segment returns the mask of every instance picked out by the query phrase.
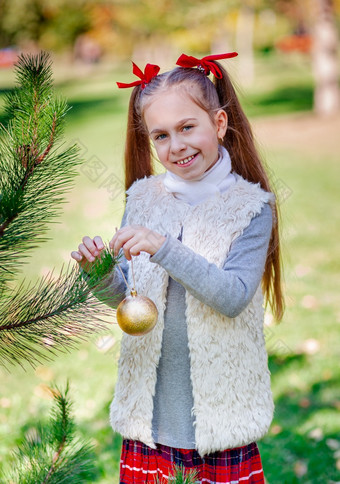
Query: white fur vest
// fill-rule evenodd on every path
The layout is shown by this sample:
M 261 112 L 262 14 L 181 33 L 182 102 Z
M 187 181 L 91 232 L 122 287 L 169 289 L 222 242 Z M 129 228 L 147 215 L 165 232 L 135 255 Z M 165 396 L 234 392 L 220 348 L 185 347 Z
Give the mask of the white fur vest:
M 194 405 L 196 447 L 201 456 L 219 450 L 245 445 L 261 438 L 267 431 L 272 419 L 274 406 L 270 386 L 270 373 L 268 369 L 263 329 L 263 296 L 260 284 L 252 300 L 239 316 L 230 318 L 216 311 L 186 291 L 186 319 L 187 323 Z M 264 203 L 273 201 L 274 195 L 236 175 L 237 181 L 228 191 L 194 206 L 178 200 L 164 189 L 163 174 L 137 180 L 127 191 L 127 225 L 136 224 L 145 226 L 164 235 L 168 233 L 177 238 L 183 225 L 182 243 L 222 269 L 232 242 L 241 234 L 255 215 L 260 213 Z M 160 358 L 166 296 L 169 275 L 160 265 L 150 262 L 148 253 L 142 252 L 133 260 L 137 293 L 150 297 L 155 303 L 159 312 L 158 322 L 153 331 L 139 338 L 123 334 L 115 395 L 111 405 L 110 418 L 112 427 L 126 438 L 141 441 L 155 449 L 155 444 L 152 437 L 153 398 L 155 391 L 157 366 Z M 131 265 L 129 264 L 129 281 L 132 281 Z

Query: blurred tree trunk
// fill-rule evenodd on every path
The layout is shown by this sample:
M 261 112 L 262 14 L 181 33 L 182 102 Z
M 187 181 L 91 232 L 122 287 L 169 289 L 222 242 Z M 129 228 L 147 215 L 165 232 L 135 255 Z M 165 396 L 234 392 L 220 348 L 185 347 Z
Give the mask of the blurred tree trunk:
M 239 78 L 244 86 L 250 86 L 254 80 L 254 62 L 253 39 L 255 16 L 254 8 L 247 2 L 241 4 L 238 15 L 236 35 L 236 49 L 239 54 Z
M 333 4 L 332 0 L 316 0 L 314 31 L 313 64 L 315 81 L 314 102 L 314 109 L 317 114 L 325 116 L 331 115 L 339 111 L 340 105 L 339 79 L 338 62 L 338 37 L 335 22 Z

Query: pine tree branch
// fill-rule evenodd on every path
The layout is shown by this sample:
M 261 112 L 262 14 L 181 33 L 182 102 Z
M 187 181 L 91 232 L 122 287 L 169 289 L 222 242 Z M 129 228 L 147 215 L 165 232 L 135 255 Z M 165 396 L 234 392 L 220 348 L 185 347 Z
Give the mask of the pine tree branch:
M 21 365 L 24 360 L 34 367 L 43 360 L 49 360 L 59 351 L 69 351 L 74 348 L 76 342 L 84 341 L 90 335 L 103 330 L 108 319 L 113 319 L 113 308 L 122 295 L 112 296 L 106 287 L 109 280 L 119 259 L 114 257 L 110 249 L 106 246 L 102 253 L 101 259 L 94 263 L 86 280 L 81 274 L 77 264 L 70 269 L 69 265 L 63 274 L 63 267 L 58 278 L 53 278 L 53 273 L 48 274 L 32 287 L 26 286 L 24 282 L 17 288 L 8 293 L 7 297 L 0 299 L 0 364 L 4 366 L 8 363 L 17 363 Z
M 86 281 L 77 266 L 62 273 L 54 280 L 52 272 L 32 287 L 23 282 L 18 288 L 9 289 L 8 281 L 13 278 L 28 250 L 45 240 L 42 236 L 50 219 L 59 213 L 58 209 L 76 174 L 75 168 L 80 162 L 76 145 L 63 150 L 56 144 L 64 128 L 64 118 L 68 108 L 65 101 L 56 99 L 53 93 L 51 63 L 47 54 L 43 53 L 38 56 L 20 56 L 16 69 L 19 86 L 8 96 L 6 109 L 10 117 L 7 129 L 0 125 L 0 341 L 0 365 L 28 362 L 32 367 L 44 360 L 50 360 L 58 351 L 70 351 L 75 343 L 104 328 L 103 323 L 107 323 L 106 316 L 112 318 L 115 300 L 107 291 L 107 282 L 118 260 L 106 246 L 102 259 L 94 263 Z M 58 484 L 71 482 L 76 484 L 85 482 L 92 468 L 91 449 L 89 444 L 81 442 L 74 437 L 74 423 L 70 416 L 70 405 L 67 386 L 64 394 L 56 389 L 54 396 L 58 407 L 51 425 L 39 427 L 36 440 L 26 439 L 17 453 L 17 461 L 7 482 Z M 102 306 L 106 301 L 111 307 Z
M 16 72 L 18 87 L 6 97 L 6 110 L 11 118 L 7 128 L 1 126 L 0 163 L 0 280 L 7 281 L 12 278 L 21 263 L 20 258 L 25 257 L 25 253 L 47 239 L 41 236 L 47 231 L 47 223 L 60 212 L 58 205 L 64 201 L 64 195 L 71 187 L 76 174 L 75 167 L 82 162 L 77 156 L 78 150 L 74 145 L 63 151 L 56 145 L 64 129 L 64 118 L 69 108 L 64 100 L 56 98 L 53 92 L 51 62 L 48 53 L 43 53 L 38 56 L 21 55 L 16 66 Z M 8 268 L 7 272 L 1 270 L 2 266 Z M 11 254 L 16 256 L 15 262 Z
M 56 453 L 53 457 L 53 461 L 51 466 L 45 479 L 42 484 L 46 484 L 51 476 L 55 470 L 62 453 L 62 452 L 64 449 L 66 442 L 66 440 L 63 440 L 60 444 L 58 449 Z
M 0 476 L 1 482 L 9 482 L 27 484 L 58 484 L 65 483 L 80 484 L 86 482 L 93 482 L 95 474 L 93 446 L 86 442 L 82 442 L 75 436 L 75 424 L 72 414 L 72 404 L 69 398 L 69 386 L 68 381 L 65 390 L 61 391 L 57 387 L 49 389 L 55 399 L 49 423 L 39 422 L 31 436 L 26 437 L 13 456 L 13 462 L 10 469 Z
M 68 394 L 69 386 L 68 382 L 65 391 L 65 396 L 59 393 L 58 391 L 54 393 L 55 399 L 57 400 L 60 410 L 60 414 L 62 435 L 60 440 L 58 448 L 55 454 L 54 454 L 52 463 L 49 469 L 45 479 L 44 478 L 43 484 L 47 483 L 50 477 L 55 470 L 57 466 L 67 441 L 67 433 L 66 431 L 68 422 L 67 415 L 67 401 L 66 399 Z
M 64 201 L 63 195 L 70 188 L 71 180 L 75 174 L 73 166 L 80 162 L 77 158 L 77 148 L 73 146 L 63 153 L 51 153 L 53 164 L 48 167 L 41 164 L 37 167 L 38 173 L 33 172 L 31 178 L 27 180 L 26 193 L 18 189 L 15 194 L 3 193 L 3 200 L 0 200 L 0 221 L 2 212 L 1 205 L 7 204 L 8 221 L 4 225 L 7 229 L 0 241 L 0 266 L 5 267 L 13 274 L 18 270 L 19 256 L 24 255 L 30 249 L 37 247 L 38 243 L 47 239 L 41 236 L 46 230 L 46 224 L 53 217 L 60 213 L 59 205 Z M 6 275 L 0 272 L 0 279 Z M 19 210 L 15 208 L 20 204 Z M 10 206 L 14 206 L 12 211 Z
M 50 151 L 53 145 L 54 137 L 56 126 L 56 113 L 54 113 L 54 115 L 51 132 L 50 141 L 48 145 L 44 151 L 38 158 L 36 162 L 37 165 L 44 161 L 45 157 L 46 158 Z
M 174 464 L 171 470 L 171 473 L 168 480 L 163 478 L 156 480 L 155 484 L 165 484 L 168 482 L 175 484 L 196 484 L 200 482 L 198 479 L 198 469 L 193 469 L 186 471 L 183 465 Z
M 27 184 L 29 178 L 33 173 L 35 168 L 44 161 L 53 146 L 56 127 L 57 114 L 56 111 L 53 115 L 52 125 L 50 139 L 49 143 L 42 154 L 38 156 L 37 135 L 38 124 L 35 119 L 32 140 L 32 146 L 27 145 L 19 146 L 16 150 L 21 163 L 26 170 L 23 178 L 19 185 L 18 190 L 23 192 Z M 19 206 L 18 210 L 0 225 L 0 237 L 3 237 L 5 230 L 9 225 L 19 214 Z M 37 107 L 35 102 L 34 109 L 36 115 Z

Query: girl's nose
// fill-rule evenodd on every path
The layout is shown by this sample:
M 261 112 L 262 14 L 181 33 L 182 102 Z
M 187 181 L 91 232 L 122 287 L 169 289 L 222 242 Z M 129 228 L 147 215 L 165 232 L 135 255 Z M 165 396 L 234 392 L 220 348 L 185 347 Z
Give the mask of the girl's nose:
M 181 138 L 177 136 L 173 136 L 171 139 L 171 152 L 175 154 L 182 151 L 186 149 L 186 145 Z

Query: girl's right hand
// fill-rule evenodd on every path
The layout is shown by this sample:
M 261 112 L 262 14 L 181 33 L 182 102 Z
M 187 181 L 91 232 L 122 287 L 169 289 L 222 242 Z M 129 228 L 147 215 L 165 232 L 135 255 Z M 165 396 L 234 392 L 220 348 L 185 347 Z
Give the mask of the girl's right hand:
M 96 236 L 92 239 L 88 236 L 84 236 L 81 243 L 78 247 L 78 251 L 71 251 L 71 257 L 77 261 L 81 268 L 88 272 L 97 258 L 100 258 L 101 252 L 104 248 L 104 245 L 101 236 Z

